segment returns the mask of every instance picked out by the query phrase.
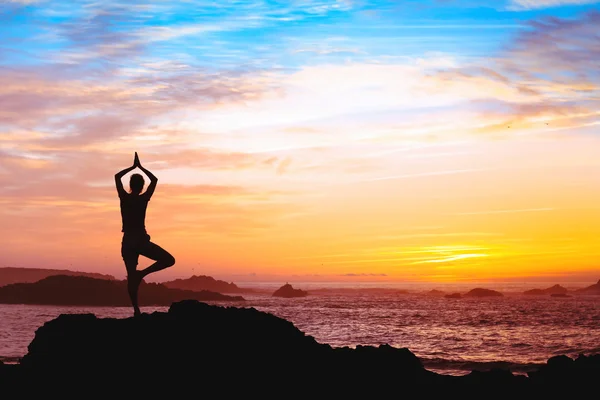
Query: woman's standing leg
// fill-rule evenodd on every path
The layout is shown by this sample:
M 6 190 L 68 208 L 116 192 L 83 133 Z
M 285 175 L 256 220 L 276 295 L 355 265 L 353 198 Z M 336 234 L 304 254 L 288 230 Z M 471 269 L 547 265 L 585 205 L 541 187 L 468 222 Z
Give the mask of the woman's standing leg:
M 124 239 L 121 251 L 127 272 L 127 286 L 128 292 L 134 311 L 134 315 L 136 316 L 141 314 L 138 302 L 138 292 L 142 277 L 141 271 L 136 270 L 138 264 L 139 256 L 134 246 L 128 246 L 128 243 Z

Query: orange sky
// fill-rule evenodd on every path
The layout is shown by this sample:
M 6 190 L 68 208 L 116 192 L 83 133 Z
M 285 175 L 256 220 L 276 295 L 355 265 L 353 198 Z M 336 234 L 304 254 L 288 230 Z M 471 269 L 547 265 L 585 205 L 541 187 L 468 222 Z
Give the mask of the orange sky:
M 9 105 L 0 111 L 0 183 L 0 262 L 2 266 L 60 268 L 107 273 L 123 278 L 119 205 L 113 182 L 114 173 L 132 164 L 134 150 L 160 180 L 148 209 L 147 227 L 153 240 L 170 251 L 178 261 L 174 267 L 151 278 L 162 280 L 202 273 L 229 280 L 466 281 L 470 280 L 535 279 L 542 277 L 596 281 L 600 276 L 600 119 L 597 75 L 565 73 L 588 68 L 589 49 L 577 39 L 581 29 L 594 22 L 582 13 L 579 26 L 538 25 L 518 39 L 503 39 L 503 48 L 486 57 L 468 57 L 455 53 L 432 52 L 413 57 L 369 60 L 322 60 L 290 69 L 260 69 L 229 76 L 193 72 L 154 80 L 131 68 L 111 70 L 110 79 L 91 80 L 42 68 L 5 69 L 0 76 L 0 97 Z M 542 51 L 558 38 L 572 47 L 574 58 L 554 58 Z M 192 87 L 196 94 L 176 90 Z

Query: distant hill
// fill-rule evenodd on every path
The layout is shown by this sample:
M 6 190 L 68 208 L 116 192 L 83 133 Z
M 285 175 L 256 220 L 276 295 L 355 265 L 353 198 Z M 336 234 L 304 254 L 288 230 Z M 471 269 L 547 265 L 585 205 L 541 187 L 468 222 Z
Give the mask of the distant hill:
M 553 286 L 545 289 L 534 289 L 528 290 L 523 293 L 526 295 L 556 295 L 554 294 L 562 295 L 566 294 L 568 290 L 562 286 L 557 284 Z
M 0 303 L 7 304 L 25 304 L 75 306 L 131 306 L 127 292 L 126 281 L 100 279 L 78 276 L 55 275 L 47 277 L 35 283 L 18 283 L 0 287 Z M 244 301 L 242 296 L 230 296 L 208 291 L 194 291 L 171 289 L 159 284 L 142 282 L 139 291 L 139 300 L 140 306 L 168 306 L 175 302 L 189 299 L 202 301 L 219 300 L 227 300 Z
M 0 269 L 0 286 L 16 283 L 31 283 L 36 282 L 49 276 L 57 275 L 76 276 L 82 276 L 100 279 L 115 280 L 115 276 L 96 273 L 92 273 L 66 270 L 33 268 L 24 268 L 4 267 Z
M 176 289 L 197 291 L 206 290 L 221 293 L 248 293 L 254 290 L 250 289 L 241 288 L 232 282 L 230 283 L 221 280 L 217 280 L 212 277 L 202 275 L 198 276 L 194 275 L 192 277 L 185 279 L 177 279 L 172 281 L 162 282 L 163 285 L 169 288 Z
M 575 293 L 582 294 L 600 295 L 600 279 L 597 283 L 592 285 L 585 288 L 579 289 Z
M 497 291 L 481 288 L 475 288 L 465 294 L 464 293 L 464 297 L 503 297 L 503 294 Z

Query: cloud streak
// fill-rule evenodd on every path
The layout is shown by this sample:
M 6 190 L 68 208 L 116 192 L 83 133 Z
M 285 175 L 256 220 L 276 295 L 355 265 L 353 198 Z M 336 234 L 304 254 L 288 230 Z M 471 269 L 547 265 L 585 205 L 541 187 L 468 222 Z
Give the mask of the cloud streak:
M 591 4 L 598 3 L 598 0 L 511 0 L 508 7 L 509 10 L 518 11 L 537 9 L 556 7 L 564 6 L 585 5 Z
M 532 208 L 528 209 L 517 209 L 499 210 L 481 211 L 456 213 L 452 215 L 481 215 L 504 214 L 518 213 L 541 212 L 546 212 L 555 211 L 555 208 Z

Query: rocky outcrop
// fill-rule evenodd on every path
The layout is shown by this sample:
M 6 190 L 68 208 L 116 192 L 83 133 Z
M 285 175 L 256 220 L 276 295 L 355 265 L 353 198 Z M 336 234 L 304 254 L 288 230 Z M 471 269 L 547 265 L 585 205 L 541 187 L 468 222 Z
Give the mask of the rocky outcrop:
M 241 288 L 232 282 L 230 283 L 221 280 L 217 280 L 209 276 L 200 275 L 198 276 L 194 275 L 186 279 L 178 279 L 161 283 L 168 288 L 186 290 L 200 291 L 205 290 L 221 293 L 246 293 L 255 292 L 251 289 Z
M 57 275 L 51 276 L 34 283 L 22 283 L 8 285 L 0 288 L 0 303 L 7 304 L 26 304 L 72 306 L 131 306 L 127 290 L 126 281 L 108 280 L 77 276 L 65 276 Z M 140 306 L 168 306 L 174 302 L 189 299 L 205 301 L 231 300 L 236 301 L 244 301 L 243 297 L 238 296 L 234 297 L 208 291 L 187 291 L 168 288 L 159 284 L 142 282 L 139 291 L 139 300 Z
M 522 292 L 526 295 L 560 295 L 567 294 L 568 291 L 569 290 L 560 285 L 557 284 L 553 286 L 545 289 L 533 289 Z
M 301 297 L 306 297 L 309 293 L 305 291 L 300 289 L 295 289 L 288 283 L 287 283 L 275 291 L 272 295 L 272 296 L 277 297 L 292 298 Z
M 151 393 L 160 388 L 190 390 L 199 393 L 217 390 L 228 398 L 232 395 L 259 393 L 264 396 L 277 394 L 284 390 L 307 394 L 318 389 L 347 391 L 356 382 L 377 385 L 382 381 L 410 384 L 431 382 L 440 376 L 424 369 L 417 357 L 408 350 L 388 346 L 347 348 L 335 349 L 304 334 L 288 321 L 254 309 L 212 306 L 195 301 L 183 301 L 172 305 L 168 312 L 158 312 L 125 319 L 101 319 L 91 314 L 77 315 L 62 315 L 39 328 L 20 364 L 13 368 L 11 383 L 23 390 L 39 388 L 47 393 L 48 389 L 60 388 L 60 392 L 73 389 L 73 385 L 95 391 L 110 385 L 112 391 L 120 393 L 124 390 Z
M 433 394 L 449 396 L 480 395 L 488 393 L 538 398 L 561 389 L 576 397 L 578 391 L 595 390 L 600 372 L 600 356 L 580 356 L 577 360 L 561 357 L 550 359 L 547 365 L 527 377 L 514 375 L 508 370 L 495 369 L 487 372 L 475 372 L 463 377 L 446 376 L 427 371 L 416 356 L 407 349 L 385 345 L 336 348 L 315 341 L 286 320 L 249 308 L 219 307 L 188 300 L 172 304 L 168 312 L 158 312 L 125 319 L 102 319 L 90 314 L 62 315 L 39 328 L 25 355 L 18 365 L 0 365 L 0 381 L 3 395 L 29 398 L 35 394 L 64 396 L 68 394 L 121 395 L 125 393 L 156 396 L 167 391 L 170 398 L 185 393 L 194 393 L 201 397 L 260 396 L 264 398 L 278 398 L 287 393 L 307 397 L 362 397 L 369 398 L 406 397 L 406 393 L 417 393 L 426 399 Z
M 575 359 L 562 355 L 550 358 L 547 363 L 536 371 L 529 372 L 528 375 L 535 385 L 544 389 L 549 392 L 569 388 L 576 390 L 582 390 L 585 394 L 588 387 L 587 393 L 591 393 L 596 392 L 589 383 L 594 379 L 597 383 L 600 376 L 600 354 L 596 354 L 590 356 L 580 355 Z
M 597 283 L 587 287 L 580 289 L 579 288 L 576 292 L 577 294 L 594 295 L 600 295 L 600 279 Z
M 475 297 L 479 298 L 488 297 L 503 297 L 503 294 L 497 291 L 481 288 L 475 288 L 464 294 L 464 297 Z
M 33 283 L 50 276 L 58 275 L 75 276 L 82 276 L 99 279 L 115 280 L 115 276 L 96 273 L 92 273 L 76 271 L 52 269 L 30 268 L 2 267 L 4 268 L 0 268 L 0 286 L 16 283 Z

